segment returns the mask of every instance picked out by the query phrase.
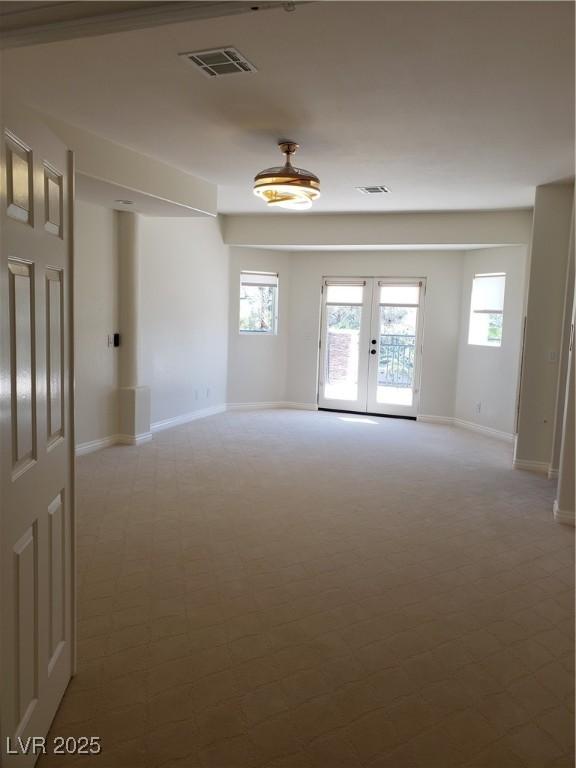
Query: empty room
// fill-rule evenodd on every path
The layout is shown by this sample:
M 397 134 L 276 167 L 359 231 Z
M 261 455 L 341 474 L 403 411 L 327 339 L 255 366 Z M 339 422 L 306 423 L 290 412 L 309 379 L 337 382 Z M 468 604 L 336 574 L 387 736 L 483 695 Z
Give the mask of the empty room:
M 0 2 L 1 87 L 0 306 L 0 766 L 11 768 L 574 768 L 574 221 L 575 5 L 570 1 L 204 0 L 27 1 Z

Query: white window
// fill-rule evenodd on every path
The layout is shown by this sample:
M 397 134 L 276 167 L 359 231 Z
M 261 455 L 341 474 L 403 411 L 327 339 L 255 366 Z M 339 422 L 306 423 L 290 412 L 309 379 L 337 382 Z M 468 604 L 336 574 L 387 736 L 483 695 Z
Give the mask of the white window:
M 278 273 L 252 272 L 242 271 L 240 277 L 240 296 L 239 329 L 242 334 L 277 334 L 278 298 Z
M 502 273 L 491 273 L 489 274 L 478 274 L 474 276 L 472 288 L 468 344 L 495 347 L 501 346 L 502 340 L 503 314 L 506 275 Z

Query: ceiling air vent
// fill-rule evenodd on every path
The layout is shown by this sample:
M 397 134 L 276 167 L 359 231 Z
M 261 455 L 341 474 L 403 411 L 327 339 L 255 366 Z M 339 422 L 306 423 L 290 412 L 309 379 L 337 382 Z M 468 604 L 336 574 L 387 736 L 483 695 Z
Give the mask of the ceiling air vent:
M 391 189 L 383 185 L 379 185 L 375 186 L 360 186 L 354 188 L 362 194 L 369 195 L 390 193 Z
M 237 73 L 248 73 L 257 71 L 255 67 L 249 62 L 235 48 L 230 47 L 201 51 L 180 53 L 179 56 L 200 69 L 205 76 L 210 77 L 220 76 Z

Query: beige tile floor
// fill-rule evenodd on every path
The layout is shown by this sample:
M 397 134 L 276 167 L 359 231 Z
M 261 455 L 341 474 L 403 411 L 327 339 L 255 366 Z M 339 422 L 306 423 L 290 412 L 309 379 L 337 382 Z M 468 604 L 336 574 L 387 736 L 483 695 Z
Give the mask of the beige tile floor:
M 79 667 L 53 727 L 53 734 L 101 736 L 104 753 L 92 758 L 41 759 L 40 766 L 235 768 L 566 768 L 573 765 L 573 530 L 552 522 L 553 484 L 542 476 L 512 470 L 509 445 L 449 427 L 386 419 L 349 421 L 328 413 L 266 411 L 224 414 L 155 435 L 153 442 L 139 448 L 115 447 L 78 460 Z

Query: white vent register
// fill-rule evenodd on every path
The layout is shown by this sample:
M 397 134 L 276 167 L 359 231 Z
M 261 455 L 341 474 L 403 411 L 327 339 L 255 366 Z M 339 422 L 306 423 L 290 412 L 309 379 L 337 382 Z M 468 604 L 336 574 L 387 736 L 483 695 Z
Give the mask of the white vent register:
M 214 49 L 192 52 L 185 52 L 177 55 L 198 68 L 206 77 L 214 77 L 238 73 L 250 73 L 258 71 L 237 49 L 231 47 Z
M 362 194 L 368 195 L 381 194 L 385 194 L 390 193 L 391 189 L 384 185 L 376 185 L 372 186 L 358 186 L 354 188 Z

